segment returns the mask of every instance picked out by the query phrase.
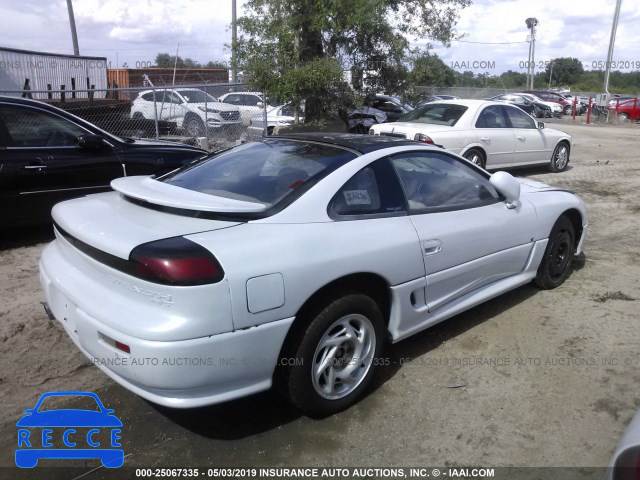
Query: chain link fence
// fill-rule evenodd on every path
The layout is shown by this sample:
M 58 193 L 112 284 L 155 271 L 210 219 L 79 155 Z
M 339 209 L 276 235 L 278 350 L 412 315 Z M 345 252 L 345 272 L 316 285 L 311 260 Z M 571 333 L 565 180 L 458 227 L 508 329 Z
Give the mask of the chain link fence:
M 241 143 L 246 138 L 246 131 L 251 117 L 262 113 L 259 94 L 248 95 L 244 85 L 237 83 L 219 83 L 213 84 L 202 83 L 157 87 L 116 88 L 98 89 L 0 91 L 0 95 L 28 98 L 45 102 L 75 115 L 114 135 L 128 137 L 175 141 L 195 145 L 211 151 Z M 223 102 L 219 101 L 220 97 L 226 97 Z M 228 95 L 242 93 L 245 95 Z

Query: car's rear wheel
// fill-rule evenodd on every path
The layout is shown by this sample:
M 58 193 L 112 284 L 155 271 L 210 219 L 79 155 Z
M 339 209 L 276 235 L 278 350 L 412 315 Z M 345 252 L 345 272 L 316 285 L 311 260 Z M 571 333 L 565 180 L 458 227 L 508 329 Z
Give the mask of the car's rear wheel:
M 553 172 L 560 172 L 566 170 L 569 162 L 569 157 L 570 153 L 568 145 L 564 142 L 560 142 L 554 150 L 550 163 L 550 170 Z
M 324 416 L 343 410 L 357 401 L 372 379 L 379 359 L 383 343 L 384 323 L 381 311 L 376 302 L 366 295 L 358 293 L 351 293 L 331 301 L 314 315 L 309 324 L 301 332 L 296 344 L 292 350 L 293 358 L 286 359 L 287 368 L 284 379 L 287 394 L 294 405 L 310 416 Z
M 483 153 L 477 149 L 473 148 L 464 153 L 464 157 L 471 162 L 483 168 L 487 167 L 486 166 L 486 160 Z
M 618 121 L 621 123 L 628 123 L 629 121 L 629 115 L 625 113 L 619 113 L 617 116 Z
M 574 254 L 575 242 L 575 231 L 573 225 L 569 219 L 563 215 L 556 222 L 549 236 L 549 240 L 543 257 L 540 264 L 534 281 L 539 288 L 546 289 L 552 289 L 558 287 L 565 281 L 569 274 Z
M 185 120 L 184 128 L 187 133 L 192 136 L 204 136 L 205 130 L 204 124 L 201 119 L 194 116 L 191 116 Z
M 564 108 L 564 114 L 566 115 L 570 115 L 572 112 L 572 105 L 566 105 Z

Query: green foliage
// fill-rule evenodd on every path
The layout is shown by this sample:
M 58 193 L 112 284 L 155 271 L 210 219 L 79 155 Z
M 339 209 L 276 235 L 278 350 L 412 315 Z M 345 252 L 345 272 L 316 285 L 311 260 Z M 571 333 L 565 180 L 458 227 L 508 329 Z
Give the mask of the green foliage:
M 250 85 L 281 101 L 304 98 L 306 102 L 306 120 L 319 119 L 329 111 L 335 111 L 359 101 L 356 94 L 346 87 L 342 71 L 351 71 L 352 76 L 360 80 L 364 95 L 369 91 L 386 91 L 390 93 L 400 91 L 406 87 L 408 70 L 404 59 L 410 51 L 409 38 L 432 39 L 448 45 L 455 36 L 454 28 L 458 17 L 458 10 L 470 4 L 469 0 L 249 0 L 245 3 L 245 15 L 238 20 L 240 34 L 237 45 L 238 59 Z
M 179 56 L 177 58 L 177 63 L 176 61 L 176 57 L 174 54 L 173 56 L 167 53 L 160 53 L 156 55 L 155 63 L 155 67 L 162 68 L 174 68 L 174 66 L 177 68 L 203 68 L 200 64 L 190 58 L 183 58 Z M 205 68 L 214 68 L 215 63 L 210 61 Z
M 547 84 L 551 83 L 551 85 L 566 85 L 576 80 L 584 71 L 582 63 L 579 59 L 575 58 L 564 57 L 551 60 L 546 66 L 544 78 L 546 78 Z

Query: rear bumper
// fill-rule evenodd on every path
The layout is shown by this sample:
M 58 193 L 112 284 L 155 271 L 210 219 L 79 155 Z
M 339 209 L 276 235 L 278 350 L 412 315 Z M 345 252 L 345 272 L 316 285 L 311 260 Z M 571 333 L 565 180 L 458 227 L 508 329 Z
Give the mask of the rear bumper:
M 190 408 L 219 403 L 269 389 L 282 345 L 293 319 L 288 318 L 241 330 L 185 340 L 168 341 L 146 340 L 128 332 L 124 333 L 96 318 L 101 307 L 92 300 L 87 302 L 78 289 L 69 289 L 63 272 L 52 267 L 60 265 L 59 250 L 51 245 L 44 250 L 40 263 L 40 280 L 46 299 L 48 312 L 58 320 L 77 347 L 102 371 L 125 388 L 154 403 L 175 408 Z M 129 346 L 130 354 L 116 348 L 115 341 Z

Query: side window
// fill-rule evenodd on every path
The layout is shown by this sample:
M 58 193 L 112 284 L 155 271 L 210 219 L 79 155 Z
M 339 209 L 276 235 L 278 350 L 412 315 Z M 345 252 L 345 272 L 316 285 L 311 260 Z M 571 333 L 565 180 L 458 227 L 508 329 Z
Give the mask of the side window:
M 258 96 L 252 95 L 244 95 L 244 104 L 247 106 L 257 106 L 257 104 L 260 100 Z
M 513 107 L 505 107 L 509 120 L 513 128 L 533 129 L 537 128 L 534 120 L 528 115 L 521 110 Z
M 334 217 L 370 215 L 391 215 L 404 214 L 406 210 L 406 204 L 396 175 L 387 159 L 381 159 L 364 168 L 354 175 L 336 194 L 331 201 L 328 209 L 330 216 Z
M 167 92 L 167 94 L 166 101 L 170 103 L 177 104 L 182 104 L 183 102 L 182 98 L 177 94 L 174 92 Z
M 410 213 L 428 213 L 442 211 L 474 208 L 494 203 L 500 200 L 500 196 L 487 179 L 479 172 L 454 157 L 438 152 L 408 152 L 392 156 L 391 161 L 398 175 L 407 199 Z
M 149 92 L 144 94 L 143 93 L 142 98 L 146 101 L 154 102 L 154 92 Z M 163 96 L 162 92 L 156 92 L 155 95 L 155 101 L 157 102 L 161 102 L 163 98 Z
M 9 146 L 20 147 L 59 147 L 74 146 L 78 136 L 87 133 L 84 129 L 70 122 L 46 112 L 28 108 L 6 106 L 0 108 L 0 123 L 5 123 Z
M 502 111 L 502 107 L 497 105 L 492 105 L 485 108 L 481 113 L 476 122 L 476 128 L 507 128 L 507 124 Z
M 227 96 L 224 101 L 224 103 L 226 103 L 235 105 L 239 105 L 243 102 L 240 96 L 236 94 L 232 94 L 232 95 Z

